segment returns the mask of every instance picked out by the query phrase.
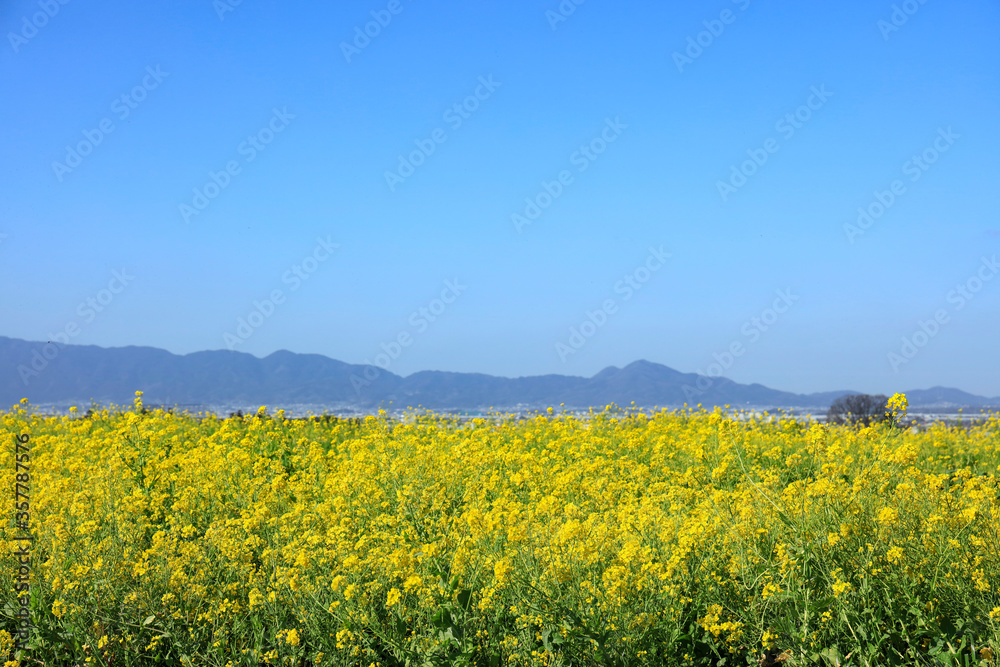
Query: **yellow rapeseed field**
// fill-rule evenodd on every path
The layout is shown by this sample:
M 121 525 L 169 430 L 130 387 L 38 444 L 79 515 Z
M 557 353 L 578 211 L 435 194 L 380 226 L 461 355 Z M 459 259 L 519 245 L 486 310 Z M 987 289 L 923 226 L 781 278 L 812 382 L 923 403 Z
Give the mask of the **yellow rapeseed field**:
M 24 404 L 0 413 L 0 430 L 8 445 L 3 488 L 15 489 L 15 437 L 27 434 L 30 451 L 30 646 L 12 651 L 20 601 L 13 582 L 20 566 L 13 497 L 4 524 L 1 656 L 11 665 L 581 665 L 996 665 L 1000 650 L 1000 415 L 970 427 L 939 425 L 913 433 L 887 423 L 864 429 L 697 410 L 648 412 L 611 409 L 580 418 L 556 413 L 466 421 L 414 412 L 400 418 L 286 420 L 282 412 L 227 419 L 144 410 L 138 396 L 135 406 L 66 417 L 39 415 Z M 891 405 L 897 416 L 905 407 L 905 397 L 895 396 Z

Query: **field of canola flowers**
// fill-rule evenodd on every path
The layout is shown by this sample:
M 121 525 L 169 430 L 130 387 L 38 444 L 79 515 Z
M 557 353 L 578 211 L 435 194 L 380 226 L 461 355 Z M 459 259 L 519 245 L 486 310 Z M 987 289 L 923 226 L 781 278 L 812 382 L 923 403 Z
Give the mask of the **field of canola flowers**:
M 9 443 L 3 488 L 14 488 L 14 438 L 31 435 L 31 646 L 11 653 L 17 598 L 11 581 L 18 568 L 13 507 L 5 521 L 0 656 L 9 665 L 643 665 L 996 665 L 1000 650 L 1000 415 L 971 428 L 939 425 L 914 433 L 887 424 L 861 429 L 799 422 L 789 418 L 727 418 L 721 411 L 606 411 L 581 418 L 549 412 L 530 419 L 457 419 L 413 413 L 403 419 L 287 420 L 281 412 L 226 419 L 143 410 L 140 395 L 134 407 L 66 417 L 41 416 L 24 404 L 0 413 L 0 432 Z M 897 415 L 906 408 L 904 396 L 891 401 Z

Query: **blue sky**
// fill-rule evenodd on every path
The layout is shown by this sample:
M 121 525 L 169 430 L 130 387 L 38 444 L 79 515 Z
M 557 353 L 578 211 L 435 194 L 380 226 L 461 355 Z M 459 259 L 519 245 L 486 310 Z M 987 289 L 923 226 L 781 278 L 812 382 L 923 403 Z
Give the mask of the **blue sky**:
M 1000 254 L 999 8 L 988 0 L 812 3 L 795 6 L 762 0 L 668 3 L 478 2 L 447 6 L 408 0 L 277 6 L 261 2 L 96 3 L 17 0 L 0 8 L 0 235 L 0 335 L 106 346 L 149 345 L 179 353 L 230 348 L 263 356 L 281 348 L 358 363 L 380 361 L 398 375 L 431 368 L 514 376 L 553 373 L 585 375 L 643 358 L 684 371 L 720 372 L 737 381 L 802 392 L 841 389 L 881 392 L 945 385 L 1000 396 L 1000 280 L 991 259 Z M 858 225 L 859 207 L 874 214 Z

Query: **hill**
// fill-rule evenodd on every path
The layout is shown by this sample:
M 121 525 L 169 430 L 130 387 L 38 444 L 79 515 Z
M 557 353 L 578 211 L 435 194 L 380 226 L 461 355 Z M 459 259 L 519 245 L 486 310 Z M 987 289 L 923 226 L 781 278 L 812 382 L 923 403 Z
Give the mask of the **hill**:
M 611 366 L 590 377 L 551 375 L 509 378 L 473 373 L 422 371 L 403 377 L 373 366 L 349 364 L 317 354 L 299 354 L 281 350 L 261 359 L 246 353 L 222 350 L 176 355 L 158 348 L 132 346 L 116 348 L 36 342 L 0 337 L 0 404 L 10 405 L 25 397 L 35 404 L 130 403 L 136 390 L 143 390 L 146 403 L 170 405 L 271 405 L 312 404 L 349 407 L 367 410 L 392 403 L 395 407 L 421 406 L 439 410 L 470 410 L 492 408 L 540 408 L 562 404 L 570 408 L 602 407 L 608 404 L 671 407 L 687 405 L 803 408 L 824 409 L 838 396 L 852 392 L 846 390 L 808 394 L 786 392 L 756 384 L 740 384 L 724 378 L 685 373 L 641 359 L 622 368 Z M 943 387 L 906 392 L 912 406 L 949 408 L 1000 405 L 1000 398 L 986 398 Z

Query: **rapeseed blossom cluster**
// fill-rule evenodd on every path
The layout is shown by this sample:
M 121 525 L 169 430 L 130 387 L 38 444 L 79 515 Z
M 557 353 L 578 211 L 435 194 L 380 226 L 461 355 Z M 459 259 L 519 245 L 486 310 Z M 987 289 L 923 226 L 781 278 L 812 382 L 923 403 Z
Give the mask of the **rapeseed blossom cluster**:
M 0 601 L 0 656 L 21 664 L 217 665 L 716 665 L 721 660 L 767 664 L 768 656 L 805 663 L 854 654 L 857 664 L 909 664 L 954 648 L 987 663 L 1000 653 L 1000 416 L 987 417 L 974 427 L 938 424 L 920 432 L 903 431 L 893 422 L 859 429 L 798 421 L 788 416 L 610 409 L 578 417 L 551 410 L 527 419 L 498 415 L 470 420 L 413 412 L 395 420 L 384 414 L 357 422 L 329 419 L 292 420 L 266 411 L 231 419 L 146 410 L 139 395 L 131 407 L 63 417 L 38 415 L 22 404 L 0 414 L 1 437 L 31 436 L 32 616 L 36 644 L 29 655 L 11 656 L 15 594 L 8 584 Z M 14 517 L 4 524 L 3 572 L 17 572 Z M 5 489 L 13 487 L 14 465 L 3 467 Z M 891 410 L 905 411 L 905 396 L 893 396 Z

